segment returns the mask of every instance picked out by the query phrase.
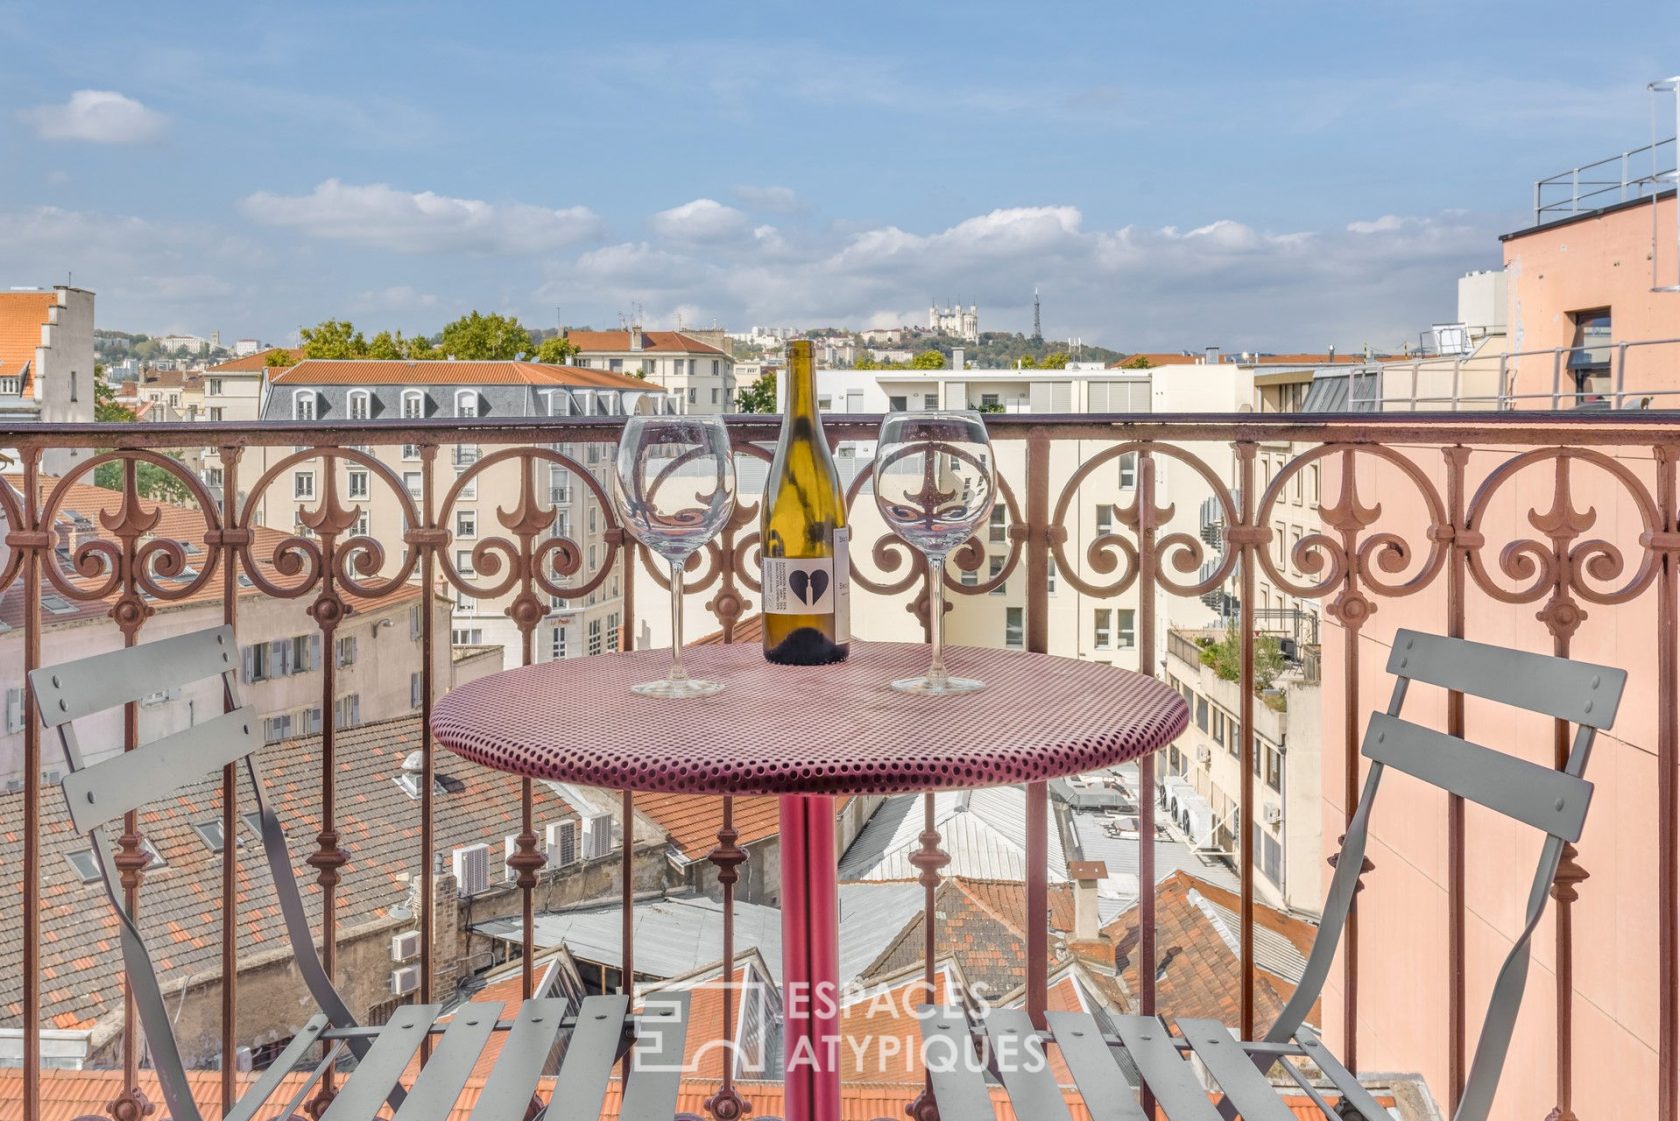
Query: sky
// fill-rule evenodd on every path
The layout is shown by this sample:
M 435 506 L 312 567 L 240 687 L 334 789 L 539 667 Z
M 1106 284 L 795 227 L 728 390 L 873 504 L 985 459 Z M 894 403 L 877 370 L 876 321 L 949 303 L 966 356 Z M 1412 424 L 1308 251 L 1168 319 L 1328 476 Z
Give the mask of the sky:
M 364 329 L 430 333 L 467 310 L 515 314 L 530 326 L 610 326 L 633 314 L 648 328 L 925 324 L 929 302 L 978 303 L 982 330 L 1030 331 L 1033 289 L 1041 291 L 1044 335 L 1126 350 L 1392 348 L 1454 314 L 1456 276 L 1500 264 L 1499 236 L 1527 223 L 1534 179 L 1650 141 L 1649 81 L 1680 72 L 1680 7 L 1671 0 L 1383 2 L 1021 3 L 582 3 L 189 5 L 88 3 L 67 9 L 0 2 L 0 287 L 73 282 L 96 291 L 100 327 L 292 342 L 300 325 L 347 317 Z

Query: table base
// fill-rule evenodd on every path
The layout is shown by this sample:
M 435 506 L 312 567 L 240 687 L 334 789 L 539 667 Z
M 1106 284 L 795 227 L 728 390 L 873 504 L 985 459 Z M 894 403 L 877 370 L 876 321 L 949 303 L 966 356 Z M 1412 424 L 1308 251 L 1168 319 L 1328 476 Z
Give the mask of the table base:
M 835 798 L 827 795 L 790 795 L 779 798 L 783 981 L 786 1074 L 784 1110 L 786 1121 L 840 1121 L 838 947 L 838 880 L 835 835 Z

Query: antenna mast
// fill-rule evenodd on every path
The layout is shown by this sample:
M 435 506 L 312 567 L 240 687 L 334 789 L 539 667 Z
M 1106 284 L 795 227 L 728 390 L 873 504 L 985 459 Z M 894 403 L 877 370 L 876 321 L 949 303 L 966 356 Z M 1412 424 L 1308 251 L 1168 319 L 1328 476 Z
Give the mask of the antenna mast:
M 1042 337 L 1039 289 L 1035 286 L 1033 305 L 1033 320 L 1032 341 L 1041 343 Z

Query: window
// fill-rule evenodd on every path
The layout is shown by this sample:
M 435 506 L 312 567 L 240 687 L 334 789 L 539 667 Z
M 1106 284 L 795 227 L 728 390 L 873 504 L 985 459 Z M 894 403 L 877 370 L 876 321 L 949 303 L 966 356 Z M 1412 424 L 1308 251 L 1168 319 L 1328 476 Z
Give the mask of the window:
M 906 396 L 889 396 L 889 411 L 905 411 L 908 406 L 908 400 Z
M 609 369 L 614 372 L 623 372 L 623 358 L 611 358 L 609 361 Z
M 1214 740 L 1222 746 L 1226 743 L 1227 731 L 1227 719 L 1223 710 L 1216 707 L 1212 714 L 1212 730 L 1211 734 Z
M 476 390 L 459 390 L 456 395 L 456 417 L 475 418 L 479 416 L 479 395 Z
M 292 420 L 317 420 L 317 393 L 311 389 L 299 389 L 294 392 L 293 403 Z
M 417 389 L 408 389 L 403 392 L 402 399 L 402 415 L 404 419 L 422 419 L 425 414 L 425 398 L 423 392 Z
M 1577 404 L 1603 401 L 1602 393 L 1609 388 L 1612 319 L 1609 307 L 1569 313 L 1575 327 L 1567 364 L 1577 396 Z
M 1046 581 L 1047 594 L 1055 594 L 1057 590 L 1058 571 L 1055 556 L 1048 557 Z
M 217 396 L 222 394 L 222 380 L 218 378 L 207 379 L 206 390 L 207 395 L 212 396 Z
M 1005 562 L 1005 558 L 1001 556 L 991 556 L 989 560 L 988 581 L 994 580 L 1002 573 Z M 991 591 L 991 595 L 1004 595 L 1006 590 L 1006 583 L 1000 583 Z
M 1210 726 L 1210 713 L 1207 699 L 1202 696 L 1196 697 L 1195 716 L 1197 727 L 1205 733 L 1209 732 Z
M 322 708 L 317 704 L 300 712 L 300 734 L 306 735 L 319 733 L 322 728 Z
M 989 541 L 993 543 L 1004 543 L 1007 539 L 1007 510 L 1004 506 L 994 505 L 990 515 L 989 530 Z
M 417 709 L 422 706 L 423 696 L 423 675 L 419 672 L 412 672 L 410 676 L 410 709 Z
M 24 693 L 22 688 L 9 688 L 6 694 L 5 719 L 5 730 L 8 734 L 23 731 L 25 724 L 25 716 Z
M 570 473 L 567 469 L 558 465 L 553 465 L 550 469 L 550 502 L 555 505 L 561 505 L 569 503 L 571 498 Z
M 0 395 L 15 396 L 21 394 L 21 379 L 15 376 L 0 377 Z
M 476 575 L 473 564 L 473 549 L 457 549 L 456 554 L 456 561 L 455 566 L 458 573 L 464 578 L 470 578 Z
M 587 651 L 589 655 L 597 655 L 603 652 L 603 633 L 602 622 L 599 618 L 589 621 L 587 629 L 588 639 Z
M 1136 488 L 1137 464 L 1136 453 L 1127 453 L 1118 458 L 1118 481 L 1121 489 L 1132 489 Z
M 459 492 L 458 497 L 465 500 L 476 500 L 477 476 L 473 476 L 466 479 Z M 457 473 L 458 476 L 465 472 L 458 468 Z
M 455 535 L 458 539 L 468 539 L 476 537 L 476 510 L 458 510 L 456 514 Z
M 713 387 L 710 391 L 711 399 L 711 403 L 715 405 L 719 403 L 719 397 L 720 391 L 718 387 Z
M 718 376 L 720 373 L 720 360 L 713 359 L 711 363 L 711 372 L 713 376 Z
M 266 680 L 271 676 L 270 647 L 263 642 L 242 648 L 242 679 L 245 684 L 254 683 Z
M 335 704 L 335 718 L 336 726 L 342 728 L 351 728 L 360 724 L 359 694 L 350 694 L 339 698 Z
M 550 628 L 549 655 L 551 660 L 559 660 L 567 657 L 567 628 L 563 625 L 557 625 Z
M 1135 647 L 1135 613 L 1133 609 L 1116 609 L 1116 647 L 1123 649 L 1129 649 Z
M 1020 607 L 1007 607 L 1006 612 L 1004 639 L 1005 646 L 1014 649 L 1021 649 L 1024 645 L 1024 609 Z
M 97 863 L 91 848 L 68 853 L 66 857 L 73 870 L 81 882 L 85 884 L 97 881 L 100 877 Z
M 365 421 L 369 419 L 371 411 L 370 402 L 370 394 L 367 390 L 356 389 L 348 391 L 347 404 L 350 421 Z
M 423 633 L 424 623 L 424 614 L 420 605 L 410 606 L 409 615 L 409 628 L 411 641 L 420 639 Z
M 348 635 L 337 638 L 336 647 L 336 665 L 340 668 L 348 667 L 355 664 L 357 655 L 357 637 L 353 635 Z
M 300 674 L 320 667 L 320 652 L 321 636 L 317 634 L 295 636 L 290 641 L 289 667 L 292 674 Z
M 1112 609 L 1103 608 L 1094 610 L 1094 633 L 1093 644 L 1100 649 L 1106 649 L 1111 645 L 1112 637 Z
M 482 628 L 455 628 L 452 632 L 452 644 L 459 646 L 474 646 L 482 644 Z
M 978 576 L 977 571 L 965 567 L 959 569 L 959 582 L 964 586 L 972 587 L 977 585 L 978 581 Z
M 265 718 L 264 723 L 264 742 L 270 744 L 279 742 L 291 736 L 292 718 L 290 714 L 281 714 Z
M 370 496 L 368 471 L 361 469 L 350 469 L 347 475 L 347 494 L 350 499 L 366 499 Z
M 687 391 L 687 397 L 688 403 L 693 404 L 697 402 L 697 391 L 696 387 L 690 386 Z
M 356 521 L 353 532 L 357 536 L 370 536 L 370 514 L 366 508 L 358 509 Z
M 222 853 L 224 846 L 224 840 L 221 819 L 211 819 L 205 821 L 193 823 L 192 827 L 194 831 L 209 850 L 214 853 Z M 236 846 L 243 847 L 243 841 L 236 838 Z
M 457 589 L 455 595 L 455 611 L 463 613 L 477 613 L 477 599 L 468 591 Z
M 220 407 L 211 407 L 208 411 L 210 421 L 215 422 L 221 422 L 224 418 L 224 410 Z
M 937 410 L 939 406 L 939 397 L 937 393 L 926 393 L 924 396 L 924 408 L 930 410 Z
M 988 411 L 997 411 L 1001 408 L 1000 401 L 1000 396 L 995 393 L 985 393 L 981 395 L 981 409 Z
M 1270 789 L 1281 793 L 1283 777 L 1283 756 L 1278 749 L 1268 745 L 1265 750 L 1265 768 L 1264 781 Z
M 315 476 L 313 471 L 299 471 L 294 474 L 294 499 L 313 499 L 315 495 Z
M 1320 500 L 1320 465 L 1315 463 L 1310 466 L 1310 492 L 1308 498 L 1308 503 L 1317 504 Z
M 607 649 L 617 651 L 620 647 L 621 639 L 620 616 L 616 611 L 607 615 L 606 628 L 606 639 Z
M 423 480 L 421 472 L 404 472 L 403 479 L 405 487 L 411 497 L 416 500 L 421 500 L 423 493 Z

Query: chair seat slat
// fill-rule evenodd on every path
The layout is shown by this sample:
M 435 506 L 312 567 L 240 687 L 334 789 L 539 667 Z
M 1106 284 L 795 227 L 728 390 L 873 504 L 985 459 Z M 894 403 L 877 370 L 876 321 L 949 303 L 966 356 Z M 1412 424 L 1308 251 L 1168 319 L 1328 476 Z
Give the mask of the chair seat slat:
M 1295 1121 L 1295 1115 L 1279 1096 L 1256 1064 L 1222 1023 L 1208 1019 L 1184 1019 L 1176 1022 L 1198 1058 L 1203 1062 L 1244 1121 Z
M 430 1057 L 417 1077 L 396 1116 L 394 1121 L 447 1121 L 463 1088 L 487 1042 L 496 1030 L 500 1008 L 491 1002 L 475 1002 L 456 1009 Z
M 1296 1034 L 1309 1058 L 1331 1081 L 1346 1101 L 1368 1121 L 1388 1121 L 1390 1113 L 1380 1106 L 1360 1082 L 1334 1055 L 1310 1028 L 1303 1026 Z
M 1591 798 L 1592 785 L 1583 779 L 1381 713 L 1373 713 L 1364 741 L 1365 756 L 1568 841 L 1579 840 Z
M 1050 1068 L 1043 1042 L 1037 1035 L 1025 1010 L 1017 1008 L 997 1008 L 985 1017 L 985 1026 L 992 1048 L 995 1065 L 1008 1093 L 1017 1117 L 1033 1117 L 1037 1121 L 1071 1121 L 1071 1115 Z
M 689 1015 L 690 992 L 680 991 L 654 994 L 645 1001 L 642 1014 L 638 1017 L 631 1075 L 625 1087 L 620 1114 L 621 1121 L 669 1121 L 675 1115 L 680 1086 Z
M 49 728 L 169 689 L 241 668 L 232 626 L 223 626 L 163 639 L 35 670 L 29 675 L 42 719 Z
M 984 1071 L 975 1058 L 966 1013 L 959 1007 L 941 1007 L 921 1020 L 925 1062 L 942 1121 L 997 1121 Z
M 325 1016 L 317 1014 L 310 1019 L 266 1070 L 261 1078 L 248 1088 L 239 1100 L 225 1116 L 224 1121 L 251 1121 L 305 1053 L 314 1046 L 329 1025 Z
M 62 779 L 62 788 L 76 831 L 85 833 L 128 812 L 169 796 L 176 790 L 241 759 L 262 746 L 261 719 L 249 708 L 223 714 L 145 745 L 139 750 L 124 752 L 69 773 Z
M 1046 1018 L 1057 1045 L 1072 1074 L 1093 1121 L 1146 1121 L 1146 1116 L 1123 1072 L 1103 1037 L 1101 1027 L 1089 1013 L 1048 1012 Z
M 1124 1016 L 1116 1018 L 1116 1030 L 1137 1065 L 1145 1083 L 1170 1121 L 1221 1121 L 1220 1114 L 1211 1103 L 1207 1094 L 1197 1082 L 1188 1063 L 1183 1060 L 1165 1025 L 1153 1017 Z
M 564 1022 L 569 1002 L 561 998 L 534 998 L 524 1002 L 503 1044 L 495 1066 L 488 1077 L 471 1117 L 476 1121 L 505 1121 L 523 1116 Z
M 331 1103 L 320 1121 L 366 1121 L 379 1111 L 416 1053 L 441 1009 L 439 1004 L 402 1006 L 395 1010 L 382 1030 Z
M 549 1121 L 573 1118 L 594 1119 L 601 1115 L 606 1089 L 623 1042 L 628 1003 L 627 995 L 588 996 L 581 1005 L 550 1100 Z

